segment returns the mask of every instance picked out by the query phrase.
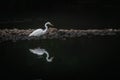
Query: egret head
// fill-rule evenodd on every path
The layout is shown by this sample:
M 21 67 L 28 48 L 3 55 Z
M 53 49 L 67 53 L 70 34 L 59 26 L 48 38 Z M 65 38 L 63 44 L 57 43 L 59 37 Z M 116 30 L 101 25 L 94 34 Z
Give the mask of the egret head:
M 48 26 L 52 26 L 54 25 L 50 23 L 52 22 L 47 22 L 44 24 Z

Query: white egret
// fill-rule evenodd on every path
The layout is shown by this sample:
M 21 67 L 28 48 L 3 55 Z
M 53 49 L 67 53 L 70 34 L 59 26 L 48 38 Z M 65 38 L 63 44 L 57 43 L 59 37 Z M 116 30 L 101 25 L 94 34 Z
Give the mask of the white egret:
M 46 33 L 48 29 L 48 25 L 53 26 L 50 22 L 46 22 L 45 25 L 45 29 L 44 30 L 40 28 L 35 30 L 31 33 L 30 32 L 29 37 L 32 36 L 37 36 L 38 37 L 45 34 Z
M 46 58 L 47 62 L 52 62 L 52 61 L 54 57 L 49 58 L 49 53 L 44 49 L 42 49 L 38 47 L 39 48 L 31 49 L 28 50 L 34 54 L 38 55 L 39 56 L 43 56 L 41 55 L 46 54 L 47 55 Z

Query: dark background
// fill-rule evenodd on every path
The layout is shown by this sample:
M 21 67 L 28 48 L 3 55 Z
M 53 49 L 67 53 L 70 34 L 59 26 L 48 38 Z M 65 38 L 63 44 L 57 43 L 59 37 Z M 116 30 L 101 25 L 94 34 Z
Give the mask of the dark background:
M 73 28 L 78 29 L 99 28 L 119 28 L 120 15 L 120 8 L 119 1 L 117 0 L 75 0 L 71 1 L 67 0 L 68 1 L 56 0 L 57 1 L 51 0 L 1 0 L 0 3 L 0 28 L 37 28 L 39 28 L 35 26 L 43 26 L 43 25 L 46 21 L 50 21 L 51 22 L 59 28 L 66 28 L 70 29 Z M 30 27 L 27 27 L 28 26 Z
M 73 78 L 79 78 L 84 77 L 86 78 L 90 76 L 91 77 L 99 79 L 104 79 L 104 77 L 111 78 L 119 78 L 120 68 L 119 61 L 120 63 L 120 55 L 119 57 L 120 49 L 119 50 L 120 46 L 119 40 L 120 41 L 119 35 L 115 35 L 117 36 L 93 37 L 90 38 L 88 37 L 78 39 L 68 40 L 41 40 L 37 42 L 38 41 L 19 41 L 18 43 L 14 43 L 6 42 L 5 43 L 0 45 L 1 63 L 1 72 L 3 77 L 11 79 L 15 77 L 18 77 L 18 79 L 25 77 L 30 79 L 31 78 L 35 79 L 43 77 L 43 80 L 49 80 L 49 78 L 54 79 L 64 79 L 64 77 L 75 79 Z M 77 29 L 100 28 L 119 28 L 120 22 L 120 8 L 119 1 L 115 0 L 87 0 L 61 1 L 55 0 L 57 1 L 49 0 L 0 0 L 0 28 L 17 28 L 24 29 L 32 28 L 36 29 L 42 26 L 43 26 L 46 21 L 49 21 L 55 25 L 55 28 L 61 28 L 70 29 L 72 28 Z M 43 63 L 46 61 L 39 63 L 41 62 L 32 56 L 34 55 L 28 55 L 31 53 L 27 50 L 30 48 L 34 48 L 39 47 L 39 46 L 44 48 L 50 52 L 48 53 L 52 53 L 57 56 L 54 63 L 51 65 Z M 27 65 L 29 64 L 31 65 L 32 62 L 33 64 L 32 66 Z M 72 60 L 74 62 L 71 64 Z M 40 65 L 42 64 L 43 66 Z M 58 72 L 60 71 L 61 73 Z
M 120 7 L 119 2 L 118 0 L 117 1 L 115 0 L 78 0 L 68 1 L 70 0 L 64 1 L 60 0 L 56 1 L 52 0 L 1 0 L 0 3 L 0 9 L 2 13 L 6 12 L 4 13 L 9 12 L 6 14 L 13 13 L 21 13 L 26 12 L 24 13 L 34 12 L 32 13 L 36 12 L 45 13 L 60 12 L 65 12 L 69 11 L 74 13 L 74 11 L 76 12 L 80 12 L 85 9 L 88 8 L 92 10 L 92 9 L 96 9 L 93 11 L 100 11 L 101 9 L 103 10 L 107 9 L 110 10 L 108 9 L 113 10 L 117 10 L 115 11 L 119 10 Z

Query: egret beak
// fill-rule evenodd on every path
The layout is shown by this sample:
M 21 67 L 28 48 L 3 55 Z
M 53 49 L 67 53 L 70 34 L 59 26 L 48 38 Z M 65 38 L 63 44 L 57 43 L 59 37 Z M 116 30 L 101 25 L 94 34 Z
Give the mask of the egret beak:
M 52 24 L 50 24 L 50 26 L 55 26 Z

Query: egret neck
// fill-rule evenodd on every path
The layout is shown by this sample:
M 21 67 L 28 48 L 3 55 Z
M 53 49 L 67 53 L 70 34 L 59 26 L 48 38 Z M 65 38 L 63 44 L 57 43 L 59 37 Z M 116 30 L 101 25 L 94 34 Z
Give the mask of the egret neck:
M 45 28 L 44 32 L 46 32 L 48 29 L 47 23 L 46 25 L 45 23 Z

